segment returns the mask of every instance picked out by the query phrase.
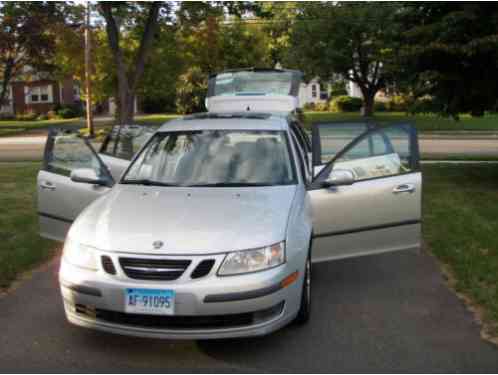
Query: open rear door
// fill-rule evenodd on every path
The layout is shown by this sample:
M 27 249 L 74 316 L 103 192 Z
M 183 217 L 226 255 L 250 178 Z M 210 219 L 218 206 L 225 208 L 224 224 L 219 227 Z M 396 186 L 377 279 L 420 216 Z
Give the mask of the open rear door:
M 319 164 L 325 163 L 318 175 L 314 179 L 309 192 L 312 204 L 314 224 L 314 238 L 312 254 L 314 261 L 330 260 L 393 251 L 415 249 L 419 248 L 421 240 L 421 200 L 422 176 L 419 167 L 418 143 L 415 128 L 408 124 L 397 124 L 382 128 L 372 124 L 357 124 L 357 126 L 330 124 L 316 124 L 313 132 L 314 158 L 315 168 L 320 168 Z M 345 171 L 353 179 L 345 184 L 334 184 L 333 176 L 339 175 Z M 351 142 L 345 141 L 348 137 L 355 139 Z
M 37 176 L 38 211 L 40 228 L 40 236 L 48 238 L 63 241 L 73 221 L 86 206 L 102 195 L 109 191 L 114 181 L 107 168 L 98 156 L 89 142 L 73 132 L 51 129 L 49 133 L 45 149 L 43 165 Z M 107 182 L 106 186 L 72 181 L 70 176 L 73 171 L 81 168 L 92 169 L 98 177 Z

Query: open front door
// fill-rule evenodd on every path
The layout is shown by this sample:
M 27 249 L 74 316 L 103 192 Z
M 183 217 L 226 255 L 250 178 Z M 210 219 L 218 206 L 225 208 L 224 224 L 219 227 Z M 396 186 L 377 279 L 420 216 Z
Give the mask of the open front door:
M 158 127 L 156 126 L 128 125 L 115 125 L 105 139 L 99 151 L 99 156 L 106 165 L 116 182 L 129 165 L 134 156 L 156 131 Z
M 63 241 L 71 224 L 81 211 L 98 197 L 108 192 L 114 181 L 106 167 L 95 152 L 88 141 L 80 137 L 75 133 L 70 133 L 59 130 L 50 130 L 45 148 L 43 168 L 38 173 L 37 182 L 38 208 L 40 235 L 47 238 Z M 92 172 L 102 182 L 97 184 L 74 182 L 70 176 L 77 168 Z
M 421 240 L 421 200 L 422 178 L 419 168 L 418 144 L 415 128 L 407 124 L 399 124 L 386 127 L 362 124 L 337 126 L 337 124 L 317 124 L 313 132 L 314 160 L 315 168 L 331 159 L 321 170 L 308 190 L 312 201 L 314 238 L 312 254 L 314 261 L 330 260 L 393 251 L 415 249 L 419 248 Z M 344 142 L 348 135 L 355 139 L 351 142 Z M 338 149 L 338 145 L 345 146 Z

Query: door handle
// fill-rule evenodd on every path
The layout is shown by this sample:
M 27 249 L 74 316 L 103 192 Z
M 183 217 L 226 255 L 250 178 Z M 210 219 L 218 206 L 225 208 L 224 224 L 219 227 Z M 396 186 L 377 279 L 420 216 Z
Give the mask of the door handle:
M 400 184 L 394 188 L 392 192 L 395 194 L 406 192 L 407 192 L 411 193 L 415 191 L 415 185 L 413 184 Z
M 44 182 L 43 181 L 40 185 L 41 188 L 47 190 L 55 190 L 56 188 L 56 186 L 52 183 L 48 181 Z

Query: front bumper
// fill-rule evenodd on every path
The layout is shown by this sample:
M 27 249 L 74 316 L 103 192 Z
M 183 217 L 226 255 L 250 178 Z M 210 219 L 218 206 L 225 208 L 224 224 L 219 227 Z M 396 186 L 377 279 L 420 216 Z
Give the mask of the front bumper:
M 120 334 L 145 337 L 177 339 L 200 339 L 241 337 L 265 335 L 284 326 L 294 319 L 299 308 L 302 285 L 302 270 L 296 269 L 295 265 L 288 263 L 270 270 L 240 276 L 218 277 L 215 270 L 205 277 L 196 280 L 154 281 L 129 279 L 118 269 L 117 275 L 109 275 L 102 269 L 92 271 L 73 266 L 62 259 L 59 277 L 66 316 L 71 323 L 84 327 Z M 176 292 L 174 317 L 160 317 L 153 315 L 138 315 L 125 313 L 125 291 L 128 288 L 172 289 Z M 300 275 L 296 281 L 284 288 L 278 286 L 284 278 L 297 271 Z

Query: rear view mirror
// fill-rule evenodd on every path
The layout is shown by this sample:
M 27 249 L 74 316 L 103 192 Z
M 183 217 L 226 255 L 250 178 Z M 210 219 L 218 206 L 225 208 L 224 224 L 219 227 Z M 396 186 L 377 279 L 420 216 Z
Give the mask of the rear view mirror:
M 337 170 L 332 170 L 329 176 L 324 182 L 324 186 L 333 186 L 350 185 L 354 183 L 355 179 L 354 175 L 351 170 L 343 169 L 335 169 Z
M 89 168 L 81 168 L 71 171 L 70 178 L 73 182 L 86 183 L 105 186 L 110 186 L 109 181 L 103 178 L 99 177 L 93 169 Z

